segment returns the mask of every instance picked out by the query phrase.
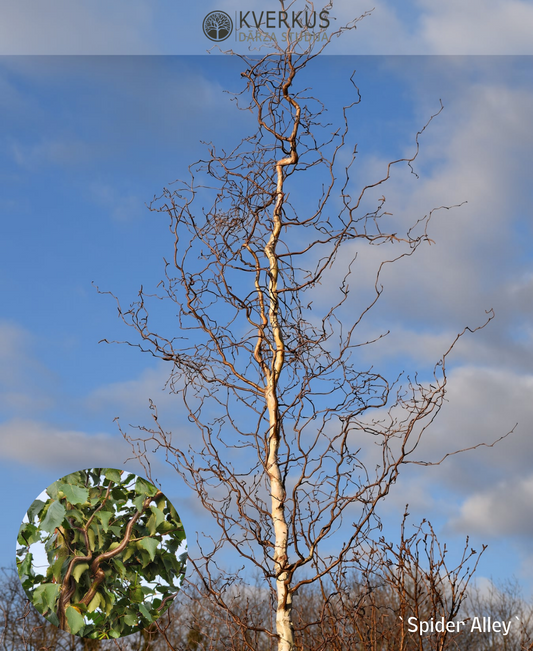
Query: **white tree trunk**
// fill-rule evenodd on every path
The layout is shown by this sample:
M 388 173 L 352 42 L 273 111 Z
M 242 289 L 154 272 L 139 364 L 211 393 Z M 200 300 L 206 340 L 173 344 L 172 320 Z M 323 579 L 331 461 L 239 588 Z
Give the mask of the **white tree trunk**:
M 288 527 L 285 508 L 286 494 L 279 463 L 279 451 L 282 432 L 278 401 L 278 381 L 285 361 L 285 347 L 282 328 L 279 321 L 279 296 L 278 289 L 279 261 L 276 250 L 282 226 L 282 213 L 284 198 L 284 184 L 283 167 L 297 163 L 296 141 L 300 120 L 300 107 L 288 93 L 295 72 L 289 55 L 288 61 L 291 71 L 283 87 L 283 96 L 296 109 L 291 136 L 285 140 L 290 144 L 290 155 L 279 160 L 276 165 L 276 201 L 273 213 L 273 228 L 265 250 L 269 265 L 269 319 L 273 340 L 271 344 L 273 353 L 271 366 L 268 370 L 265 397 L 269 415 L 269 425 L 267 471 L 270 482 L 271 510 L 275 541 L 274 564 L 276 575 L 277 605 L 276 614 L 276 630 L 279 637 L 278 651 L 294 651 L 294 631 L 292 619 L 292 595 L 290 591 L 291 574 L 289 569 L 288 546 Z

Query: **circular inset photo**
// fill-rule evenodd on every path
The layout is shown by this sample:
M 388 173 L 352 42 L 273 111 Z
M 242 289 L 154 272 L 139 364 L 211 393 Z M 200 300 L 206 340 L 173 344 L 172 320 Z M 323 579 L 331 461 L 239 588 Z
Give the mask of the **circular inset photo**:
M 187 548 L 184 527 L 174 507 L 161 491 L 142 477 L 113 468 L 93 468 L 74 472 L 54 482 L 30 506 L 18 533 L 17 564 L 18 572 L 23 588 L 36 609 L 51 623 L 73 634 L 86 638 L 103 639 L 124 637 L 147 627 L 163 614 L 179 591 L 184 577 L 187 559 Z

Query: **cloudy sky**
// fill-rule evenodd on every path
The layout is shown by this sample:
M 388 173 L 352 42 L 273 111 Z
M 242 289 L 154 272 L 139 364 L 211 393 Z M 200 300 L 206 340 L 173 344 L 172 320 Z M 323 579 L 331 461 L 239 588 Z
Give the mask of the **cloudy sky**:
M 106 0 L 0 0 L 0 54 L 204 54 L 212 45 L 202 34 L 202 23 L 206 14 L 214 10 L 224 10 L 237 23 L 241 12 L 277 10 L 279 4 L 274 0 L 268 5 L 258 0 L 211 0 L 200 3 L 181 3 L 168 0 L 114 0 L 111 4 Z M 332 25 L 341 25 L 371 10 L 372 19 L 331 47 L 329 53 L 374 54 L 532 54 L 533 5 L 530 0 L 451 0 L 406 0 L 400 3 L 393 0 L 340 0 L 332 13 Z M 226 47 L 242 51 L 250 44 L 243 40 L 247 33 L 236 29 L 225 43 Z M 317 9 L 324 5 L 315 2 Z
M 148 211 L 145 204 L 203 154 L 202 140 L 230 146 L 253 129 L 253 117 L 237 111 L 224 90 L 241 91 L 241 65 L 236 58 L 200 56 L 210 44 L 201 36 L 201 16 L 165 2 L 100 2 L 1 0 L 0 75 L 0 211 L 3 235 L 0 241 L 0 485 L 9 498 L 0 544 L 1 565 L 13 563 L 16 532 L 29 503 L 53 480 L 79 467 L 123 466 L 130 453 L 112 420 L 119 415 L 122 424 L 147 422 L 148 398 L 155 400 L 178 436 L 186 438 L 179 404 L 163 390 L 169 368 L 130 348 L 97 343 L 102 339 L 127 339 L 112 300 L 94 289 L 111 290 L 128 304 L 141 286 L 153 289 L 161 277 L 162 259 L 170 250 L 165 220 Z M 387 205 L 401 224 L 424 215 L 433 207 L 468 202 L 460 208 L 436 213 L 431 225 L 432 244 L 383 274 L 385 293 L 365 329 L 391 329 L 391 335 L 366 351 L 366 360 L 386 370 L 426 373 L 461 329 L 483 324 L 486 310 L 494 308 L 495 318 L 485 329 L 460 341 L 449 364 L 449 400 L 420 452 L 435 460 L 451 449 L 494 441 L 518 424 L 513 434 L 497 446 L 454 457 L 438 468 L 409 468 L 381 512 L 391 532 L 408 501 L 414 520 L 429 517 L 449 544 L 458 548 L 469 534 L 474 545 L 490 544 L 477 574 L 487 577 L 519 576 L 529 594 L 533 591 L 533 487 L 531 423 L 533 419 L 533 262 L 530 171 L 532 167 L 533 61 L 529 56 L 533 29 L 532 2 L 435 2 L 403 3 L 401 15 L 392 3 L 375 3 L 374 13 L 328 55 L 315 61 L 308 77 L 316 95 L 330 107 L 333 121 L 349 96 L 349 78 L 353 70 L 364 101 L 352 114 L 353 140 L 359 144 L 353 188 L 381 174 L 388 160 L 413 152 L 414 134 L 444 102 L 445 110 L 424 134 L 416 169 L 419 179 L 399 168 L 385 190 Z M 194 501 L 164 464 L 154 460 L 154 473 L 183 516 L 189 536 L 209 525 Z M 375 252 L 358 259 L 361 288 L 380 262 Z M 205 9 L 240 11 L 237 0 Z M 22 54 L 106 54 L 111 56 L 10 56 Z M 180 54 L 184 56 L 118 56 L 114 54 Z M 339 6 L 339 21 L 348 17 L 346 6 Z M 359 1 L 354 11 L 372 9 Z

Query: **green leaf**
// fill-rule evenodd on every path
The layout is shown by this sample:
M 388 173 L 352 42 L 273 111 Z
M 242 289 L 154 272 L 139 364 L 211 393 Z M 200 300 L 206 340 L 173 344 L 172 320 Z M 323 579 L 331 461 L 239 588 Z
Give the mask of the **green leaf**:
M 81 485 L 85 484 L 86 478 L 86 471 L 76 471 L 73 473 L 71 473 L 61 478 L 61 481 L 68 484 Z
M 52 577 L 53 577 L 55 581 L 59 583 L 61 582 L 62 574 L 62 568 L 64 561 L 63 557 L 57 559 L 51 566 Z
M 150 535 L 152 536 L 155 534 L 157 525 L 155 516 L 152 514 L 149 519 L 146 526 L 147 526 Z
M 39 611 L 43 610 L 42 606 L 42 602 L 45 585 L 38 585 L 35 589 L 31 594 L 31 600 L 34 605 Z
M 93 598 L 90 602 L 87 608 L 88 612 L 92 612 L 98 608 L 100 604 L 101 600 L 101 596 L 100 593 L 96 592 L 95 596 Z
M 166 542 L 166 546 L 168 550 L 172 553 L 175 553 L 178 549 L 181 543 L 177 540 L 172 538 Z
M 155 553 L 159 543 L 159 540 L 152 538 L 144 538 L 137 542 L 139 546 L 144 549 L 148 552 L 152 561 L 153 561 L 155 557 Z
M 102 510 L 97 513 L 97 518 L 101 521 L 103 530 L 106 534 L 107 533 L 110 519 L 113 517 L 114 513 L 110 511 L 106 511 Z
M 32 553 L 27 553 L 24 559 L 18 566 L 18 572 L 19 576 L 23 581 L 23 577 L 27 577 L 34 576 L 34 573 L 32 567 L 32 562 L 33 558 Z
M 31 597 L 32 601 L 37 608 L 42 612 L 46 611 L 48 609 L 55 611 L 56 610 L 55 605 L 61 586 L 58 584 L 49 583 L 47 584 L 41 584 L 36 588 Z
M 125 567 L 122 561 L 119 559 L 115 557 L 114 559 L 113 557 L 113 563 L 118 572 L 119 576 L 122 577 L 126 576 L 127 572 Z
M 51 610 L 55 610 L 55 604 L 58 598 L 60 592 L 61 586 L 60 584 L 46 584 L 43 599 L 43 604 L 47 605 Z
M 105 612 L 107 616 L 109 616 L 113 608 L 115 600 L 113 595 L 106 590 L 105 597 Z
M 141 586 L 142 591 L 145 596 L 152 595 L 156 593 L 156 589 L 152 587 L 146 586 Z
M 83 614 L 87 612 L 87 606 L 79 601 L 75 601 L 75 602 L 71 604 L 74 608 Z M 78 592 L 78 590 L 77 589 L 76 592 L 76 596 Z
M 55 529 L 61 525 L 65 517 L 66 511 L 64 506 L 59 501 L 53 501 L 48 508 L 46 515 L 41 523 L 40 528 L 46 532 L 53 533 Z
M 145 480 L 143 478 L 139 477 L 136 482 L 135 489 L 135 493 L 148 496 L 153 496 L 157 493 L 158 489 L 156 487 Z
M 27 546 L 32 544 L 40 540 L 41 534 L 40 530 L 33 524 L 29 523 L 25 523 L 20 526 L 17 541 L 20 545 Z
M 59 621 L 57 616 L 55 612 L 49 612 L 51 613 L 47 614 L 47 619 L 50 623 L 59 628 Z
M 74 518 L 78 524 L 84 524 L 85 519 L 81 511 L 80 511 L 76 509 L 69 509 L 68 512 L 68 518 Z
M 46 492 L 52 499 L 57 499 L 58 487 L 60 482 L 56 481 L 51 484 L 51 485 L 47 487 Z
M 137 558 L 140 562 L 141 566 L 142 569 L 146 568 L 151 562 L 150 554 L 145 550 L 143 549 L 142 548 L 137 557 Z
M 144 502 L 146 498 L 147 497 L 143 494 L 144 495 L 140 495 L 134 499 L 133 498 L 133 503 L 135 506 L 138 512 L 141 512 L 143 507 Z
M 157 527 L 156 531 L 159 533 L 167 533 L 176 529 L 175 525 L 165 520 L 162 521 Z
M 151 511 L 156 520 L 156 529 L 165 519 L 164 513 L 156 506 L 152 504 L 150 506 Z
M 116 526 L 110 525 L 108 529 L 111 532 L 117 536 L 122 536 L 123 532 L 120 526 Z
M 101 526 L 100 526 L 96 523 L 94 523 L 90 526 L 94 529 L 96 529 L 96 534 L 98 538 L 98 548 L 101 549 L 104 547 L 105 541 L 105 536 Z
M 103 470 L 103 471 L 106 478 L 115 483 L 120 483 L 121 479 L 121 475 L 123 471 L 116 469 L 111 468 L 107 468 Z
M 185 565 L 188 555 L 185 553 L 180 555 L 179 559 L 173 554 L 166 554 L 163 558 L 163 563 L 165 568 L 167 572 L 170 577 L 178 577 L 182 575 L 185 569 Z
M 168 502 L 170 514 L 172 519 L 179 523 L 180 521 L 179 516 L 176 510 L 172 504 L 173 503 Z
M 36 499 L 31 505 L 28 510 L 27 515 L 28 513 L 28 519 L 32 522 L 34 518 L 40 514 L 46 503 L 38 499 Z
M 111 491 L 111 495 L 114 500 L 118 502 L 126 502 L 128 499 L 128 492 L 125 490 L 119 487 L 114 487 Z
M 139 586 L 129 591 L 129 595 L 132 602 L 135 603 L 140 603 L 144 600 L 144 596 L 142 590 L 140 586 Z
M 136 614 L 128 610 L 123 619 L 124 623 L 128 626 L 136 626 L 137 624 L 137 618 Z
M 63 483 L 58 486 L 58 490 L 62 490 L 68 502 L 72 504 L 82 504 L 88 501 L 89 495 L 89 489 L 75 485 Z
M 97 634 L 98 634 L 98 628 L 105 626 L 106 615 L 102 612 L 94 612 L 87 615 L 88 619 L 92 620 Z M 102 597 L 100 607 L 101 609 L 105 605 L 105 601 Z
M 66 609 L 66 615 L 71 634 L 77 634 L 83 627 L 85 623 L 84 618 L 76 609 L 70 606 Z
M 95 550 L 95 534 L 94 530 L 90 527 L 87 532 L 88 536 L 90 550 L 91 552 Z
M 143 603 L 139 604 L 139 611 L 148 622 L 152 622 L 153 620 L 152 616 Z
M 136 548 L 135 549 L 135 545 L 129 544 L 126 548 L 124 552 L 123 559 L 124 562 L 128 560 L 135 552 Z
M 75 565 L 73 571 L 72 570 L 72 575 L 77 583 L 79 582 L 81 576 L 85 571 L 89 569 L 89 564 L 87 563 L 80 563 Z

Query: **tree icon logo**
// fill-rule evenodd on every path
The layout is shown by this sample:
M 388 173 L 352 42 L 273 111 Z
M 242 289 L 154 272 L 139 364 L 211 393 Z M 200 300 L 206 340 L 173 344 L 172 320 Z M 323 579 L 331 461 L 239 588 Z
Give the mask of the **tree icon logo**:
M 206 15 L 203 22 L 203 31 L 207 38 L 213 41 L 220 42 L 226 40 L 232 32 L 233 28 L 233 24 L 229 15 L 222 11 L 213 11 Z

